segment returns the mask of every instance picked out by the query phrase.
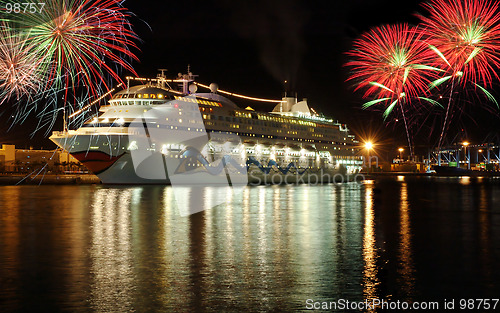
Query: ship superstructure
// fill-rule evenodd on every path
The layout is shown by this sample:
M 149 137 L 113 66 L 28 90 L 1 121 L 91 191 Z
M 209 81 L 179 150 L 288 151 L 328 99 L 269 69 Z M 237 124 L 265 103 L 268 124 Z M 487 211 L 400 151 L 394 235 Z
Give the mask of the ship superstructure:
M 298 101 L 296 97 L 284 97 L 276 102 L 272 112 L 258 112 L 249 107 L 241 108 L 220 92 L 215 84 L 207 86 L 195 82 L 195 76 L 190 73 L 180 76 L 176 79 L 167 79 L 162 72 L 156 79 L 134 78 L 143 84 L 130 86 L 131 77 L 127 88 L 114 94 L 107 104 L 100 107 L 99 115 L 87 121 L 79 129 L 54 132 L 50 139 L 80 161 L 100 178 L 103 183 L 114 184 L 165 184 L 172 183 L 173 174 L 205 173 L 208 180 L 222 174 L 224 179 L 232 173 L 245 174 L 251 184 L 310 182 L 329 182 L 343 180 L 350 174 L 355 174 L 360 170 L 362 162 L 358 149 L 358 143 L 345 125 L 317 114 L 309 108 L 306 100 Z M 197 183 L 196 176 L 186 174 L 182 183 Z M 198 87 L 208 87 L 211 91 L 203 93 L 197 92 Z

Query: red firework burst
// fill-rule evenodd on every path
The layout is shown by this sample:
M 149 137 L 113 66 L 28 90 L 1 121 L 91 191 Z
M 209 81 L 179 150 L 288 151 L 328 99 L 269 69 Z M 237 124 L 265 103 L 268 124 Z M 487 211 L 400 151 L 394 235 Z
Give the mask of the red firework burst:
M 376 27 L 363 35 L 353 43 L 353 49 L 347 54 L 353 59 L 345 64 L 352 68 L 350 79 L 358 82 L 356 89 L 365 88 L 364 98 L 372 96 L 378 100 L 367 102 L 366 107 L 379 103 L 391 104 L 385 114 L 386 117 L 398 101 L 404 99 L 405 104 L 409 104 L 411 100 L 425 95 L 428 91 L 428 86 L 432 78 L 436 76 L 436 69 L 427 65 L 432 55 L 427 44 L 423 41 L 421 32 L 416 27 L 411 27 L 406 24 Z
M 475 84 L 482 84 L 490 87 L 493 76 L 498 79 L 498 75 L 495 70 L 500 67 L 500 17 L 498 4 L 488 0 L 433 0 L 423 5 L 429 13 L 428 17 L 419 15 L 429 43 L 438 57 L 435 65 L 447 70 L 450 76 L 460 77 L 461 84 L 469 81 Z
M 383 115 L 385 119 L 398 104 L 404 122 L 411 155 L 412 149 L 410 132 L 405 114 L 405 106 L 410 105 L 412 99 L 425 100 L 433 104 L 437 104 L 433 100 L 423 97 L 428 91 L 428 86 L 437 69 L 426 64 L 431 56 L 431 51 L 422 39 L 422 33 L 414 27 L 410 27 L 406 24 L 376 27 L 354 42 L 353 49 L 347 54 L 353 59 L 345 64 L 353 68 L 349 79 L 358 81 L 357 89 L 366 87 L 364 98 L 372 96 L 376 99 L 363 104 L 364 109 L 376 104 L 384 104 L 386 108 Z

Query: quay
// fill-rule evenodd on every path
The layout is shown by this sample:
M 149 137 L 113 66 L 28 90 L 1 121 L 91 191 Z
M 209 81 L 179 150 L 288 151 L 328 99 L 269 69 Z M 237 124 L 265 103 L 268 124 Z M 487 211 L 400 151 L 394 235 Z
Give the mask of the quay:
M 0 174 L 0 185 L 60 185 L 83 184 L 100 184 L 101 182 L 97 176 L 90 174 L 41 174 L 37 175 L 31 174 Z

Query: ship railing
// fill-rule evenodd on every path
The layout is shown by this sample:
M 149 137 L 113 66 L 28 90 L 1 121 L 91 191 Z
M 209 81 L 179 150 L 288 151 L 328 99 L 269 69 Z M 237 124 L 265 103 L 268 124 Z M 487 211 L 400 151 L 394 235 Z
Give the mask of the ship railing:
M 63 137 L 69 135 L 121 135 L 126 134 L 137 135 L 141 134 L 138 132 L 130 131 L 129 129 L 125 128 L 115 128 L 111 130 L 110 129 L 90 128 L 81 128 L 77 130 L 59 131 L 53 131 L 52 135 L 58 137 Z
M 131 131 L 130 129 L 123 127 L 125 128 L 113 128 L 112 130 L 108 129 L 93 128 L 81 129 L 80 129 L 76 132 L 81 135 L 121 135 L 128 134 L 133 135 L 137 135 L 142 134 L 136 131 Z

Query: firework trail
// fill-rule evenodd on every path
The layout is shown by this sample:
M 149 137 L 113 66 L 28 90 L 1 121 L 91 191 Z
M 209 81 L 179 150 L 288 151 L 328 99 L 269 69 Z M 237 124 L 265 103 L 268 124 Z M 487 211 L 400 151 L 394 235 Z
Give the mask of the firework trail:
M 123 0 L 45 0 L 36 12 L 24 11 L 22 7 L 16 12 L 4 15 L 11 28 L 10 32 L 16 32 L 18 36 L 10 36 L 24 42 L 25 62 L 36 60 L 36 66 L 31 67 L 36 74 L 45 73 L 36 79 L 31 82 L 42 89 L 44 103 L 55 105 L 54 119 L 60 107 L 57 103 L 61 100 L 66 104 L 72 98 L 76 98 L 82 89 L 92 97 L 96 97 L 102 92 L 109 89 L 113 81 L 122 82 L 118 72 L 123 69 L 136 75 L 129 61 L 138 60 L 132 50 L 137 49 L 138 36 L 134 33 L 128 20 L 130 13 L 122 6 Z M 10 0 L 0 0 L 3 8 L 14 8 L 18 1 Z M 12 85 L 2 88 L 4 93 L 3 100 L 7 99 L 6 95 L 16 91 Z M 36 89 L 27 86 L 24 90 L 20 90 L 19 94 L 29 94 Z M 8 52 L 10 45 L 0 41 Z M 29 112 L 31 108 L 25 108 L 22 112 Z M 20 82 L 13 82 L 10 84 L 20 84 Z
M 452 109 L 452 96 L 455 86 L 463 86 L 469 82 L 482 91 L 491 101 L 496 103 L 495 99 L 484 87 L 491 87 L 493 78 L 498 79 L 499 77 L 496 71 L 500 66 L 500 15 L 497 4 L 488 0 L 432 0 L 422 6 L 429 12 L 429 17 L 418 15 L 422 21 L 423 29 L 431 50 L 435 52 L 436 58 L 434 65 L 446 71 L 447 75 L 438 79 L 431 84 L 432 88 L 440 85 L 447 81 L 451 80 L 451 89 L 443 127 L 439 138 L 438 149 L 442 144 L 449 121 L 449 116 Z
M 347 54 L 353 59 L 345 64 L 351 68 L 351 74 L 348 80 L 353 80 L 357 82 L 356 90 L 361 89 L 366 89 L 363 98 L 376 98 L 364 104 L 363 109 L 376 105 L 384 105 L 385 109 L 383 116 L 385 120 L 398 104 L 404 121 L 410 151 L 412 155 L 411 139 L 405 114 L 406 108 L 412 106 L 415 99 L 419 104 L 423 100 L 436 106 L 437 102 L 426 97 L 429 83 L 437 76 L 438 68 L 427 65 L 431 59 L 432 55 L 419 30 L 406 24 L 377 27 L 364 34 L 353 43 L 353 49 Z
M 49 135 L 55 124 L 56 120 L 54 117 L 62 113 L 68 116 L 71 112 L 86 107 L 90 103 L 96 103 L 92 98 L 85 89 L 79 90 L 79 95 L 75 92 L 71 98 L 66 101 L 69 104 L 66 106 L 58 106 L 57 99 L 61 99 L 60 95 L 66 90 L 58 90 L 53 88 L 42 92 L 32 97 L 30 105 L 20 105 L 16 106 L 14 112 L 11 117 L 13 121 L 11 127 L 18 123 L 22 123 L 31 116 L 36 116 L 36 125 L 32 135 L 40 131 L 45 130 L 45 135 Z M 96 111 L 90 111 L 92 108 L 87 111 L 83 112 L 74 118 L 67 118 L 67 127 L 71 129 L 77 129 L 92 115 L 96 115 Z

